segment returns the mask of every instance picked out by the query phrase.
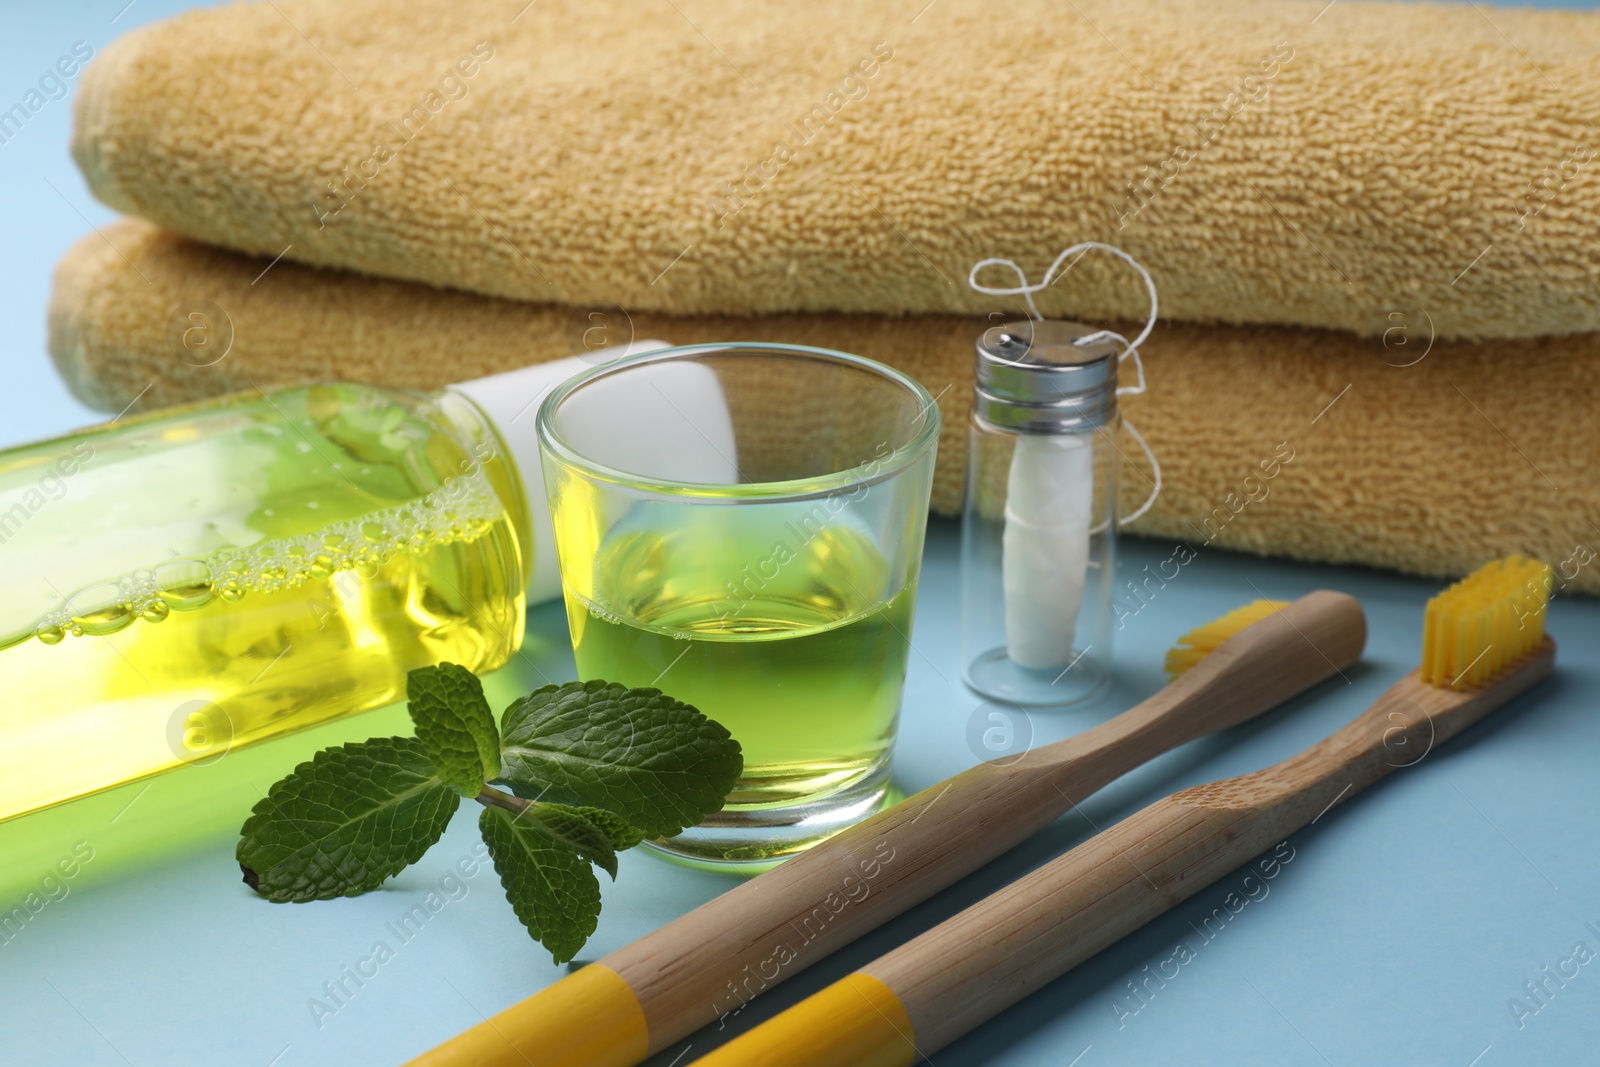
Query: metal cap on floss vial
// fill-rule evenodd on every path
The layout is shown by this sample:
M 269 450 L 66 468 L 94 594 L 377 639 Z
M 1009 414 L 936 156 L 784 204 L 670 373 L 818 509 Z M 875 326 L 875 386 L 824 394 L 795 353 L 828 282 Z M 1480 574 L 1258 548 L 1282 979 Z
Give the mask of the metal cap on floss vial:
M 1114 436 L 1124 427 L 1117 396 L 1145 388 L 1135 346 L 1147 337 L 1155 320 L 1155 291 L 1147 273 L 1126 255 L 1111 247 L 1086 243 L 1063 252 L 1039 285 L 1028 285 L 1019 268 L 1008 260 L 985 260 L 972 269 L 972 288 L 997 295 L 1023 295 L 1035 316 L 988 328 L 978 339 L 962 538 L 961 634 L 965 681 L 983 697 L 1023 706 L 1046 707 L 1081 703 L 1099 695 L 1109 681 L 1117 526 L 1147 511 L 1154 498 L 1125 520 L 1117 516 L 1120 455 Z M 1113 332 L 1039 316 L 1031 295 L 1051 283 L 1068 256 L 1098 246 L 1133 264 L 1148 285 L 1152 313 L 1144 331 L 1131 343 Z M 1024 284 L 998 289 L 977 285 L 977 274 L 987 265 L 1008 265 Z M 1119 364 L 1131 355 L 1135 361 L 1137 384 L 1119 387 Z M 1154 464 L 1154 456 L 1131 425 L 1128 429 Z

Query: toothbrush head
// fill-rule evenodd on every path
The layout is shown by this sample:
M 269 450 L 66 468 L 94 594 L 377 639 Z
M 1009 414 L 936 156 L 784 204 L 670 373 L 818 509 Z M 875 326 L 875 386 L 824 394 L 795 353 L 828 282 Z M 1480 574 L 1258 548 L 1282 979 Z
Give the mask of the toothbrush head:
M 1537 560 L 1513 556 L 1489 562 L 1430 600 L 1426 609 L 1420 679 L 1427 684 L 1459 691 L 1479 688 L 1493 681 L 1541 646 L 1551 585 L 1550 566 Z
M 1289 601 L 1256 600 L 1188 632 L 1166 654 L 1164 668 L 1171 681 L 1197 664 L 1226 641 L 1248 627 L 1272 615 L 1287 606 Z

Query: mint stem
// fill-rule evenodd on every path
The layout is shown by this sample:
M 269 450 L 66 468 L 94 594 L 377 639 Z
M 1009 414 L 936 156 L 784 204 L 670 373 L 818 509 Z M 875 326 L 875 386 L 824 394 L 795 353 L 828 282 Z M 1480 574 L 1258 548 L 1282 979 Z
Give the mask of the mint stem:
M 485 785 L 475 799 L 486 807 L 491 806 L 501 807 L 515 814 L 520 814 L 529 808 L 533 802 L 516 796 L 491 786 Z

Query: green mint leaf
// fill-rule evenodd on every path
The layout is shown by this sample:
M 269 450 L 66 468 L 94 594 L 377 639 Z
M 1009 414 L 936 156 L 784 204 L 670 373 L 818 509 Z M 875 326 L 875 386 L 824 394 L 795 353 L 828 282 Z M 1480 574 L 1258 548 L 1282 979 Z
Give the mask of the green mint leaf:
M 479 824 L 507 897 L 520 921 L 551 953 L 556 964 L 572 960 L 596 928 L 601 905 L 599 885 L 588 862 L 569 847 L 557 842 L 538 821 L 493 805 L 482 812 Z
M 500 769 L 499 736 L 479 679 L 470 671 L 454 663 L 442 663 L 436 666 L 413 669 L 407 676 L 408 708 L 419 738 L 443 781 L 465 797 L 476 797 L 487 780 L 497 776 Z
M 586 859 L 605 870 L 615 881 L 617 870 L 616 851 L 607 830 L 596 824 L 583 810 L 565 805 L 545 802 L 532 804 L 522 815 L 536 820 L 554 839 L 577 852 Z
M 244 824 L 236 853 L 247 884 L 273 902 L 316 900 L 358 894 L 373 888 L 417 860 L 439 839 L 460 801 L 459 795 L 441 780 L 422 745 L 416 738 L 378 738 L 324 750 L 271 787 Z
M 650 835 L 671 836 L 720 808 L 742 769 L 741 748 L 726 729 L 692 707 L 650 688 L 636 689 L 598 680 L 543 687 L 507 708 L 502 722 L 501 775 L 513 788 L 561 803 L 607 809 Z
M 612 812 L 593 807 L 579 807 L 570 809 L 578 813 L 606 834 L 614 851 L 618 852 L 633 848 L 645 839 L 645 833 Z

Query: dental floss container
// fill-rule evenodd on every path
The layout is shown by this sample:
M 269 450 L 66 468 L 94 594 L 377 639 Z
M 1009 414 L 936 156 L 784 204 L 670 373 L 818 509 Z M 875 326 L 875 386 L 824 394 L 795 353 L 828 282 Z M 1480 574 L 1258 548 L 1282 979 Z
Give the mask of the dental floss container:
M 1090 700 L 1106 686 L 1109 674 L 1119 452 L 1112 442 L 1120 424 L 1117 400 L 1118 347 L 1101 331 L 1067 321 L 1025 319 L 986 329 L 976 345 L 976 373 L 961 551 L 961 632 L 965 682 L 979 695 L 1006 703 L 1035 707 L 1063 706 Z

